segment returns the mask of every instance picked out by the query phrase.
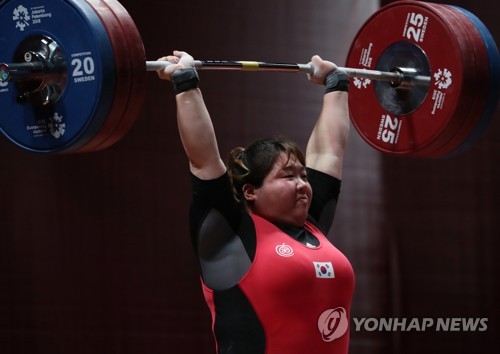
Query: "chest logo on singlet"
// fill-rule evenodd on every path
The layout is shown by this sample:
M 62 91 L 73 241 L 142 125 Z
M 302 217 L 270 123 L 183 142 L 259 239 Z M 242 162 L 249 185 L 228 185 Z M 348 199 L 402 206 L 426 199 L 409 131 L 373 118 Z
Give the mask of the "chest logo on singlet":
M 277 245 L 275 249 L 277 254 L 283 257 L 290 257 L 294 255 L 294 253 L 293 248 L 285 243 L 284 243 L 280 245 Z
M 342 307 L 338 307 L 334 309 L 329 309 L 323 312 L 320 316 L 318 320 L 318 328 L 322 336 L 322 339 L 326 342 L 330 342 L 342 336 L 347 332 L 348 326 L 347 311 Z

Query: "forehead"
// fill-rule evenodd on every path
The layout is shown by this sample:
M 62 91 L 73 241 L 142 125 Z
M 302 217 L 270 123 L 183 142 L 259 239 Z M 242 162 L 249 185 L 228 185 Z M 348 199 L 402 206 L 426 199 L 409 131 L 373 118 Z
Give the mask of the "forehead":
M 273 167 L 273 170 L 279 171 L 280 170 L 301 169 L 305 169 L 304 165 L 300 162 L 298 158 L 294 155 L 293 154 L 288 157 L 285 153 L 281 153 L 277 160 L 276 161 Z

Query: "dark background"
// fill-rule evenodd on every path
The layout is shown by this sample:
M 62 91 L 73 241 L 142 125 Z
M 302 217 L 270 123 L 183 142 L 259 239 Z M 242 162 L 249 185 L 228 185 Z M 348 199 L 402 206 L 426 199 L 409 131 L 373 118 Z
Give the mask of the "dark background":
M 0 138 L 0 354 L 30 353 L 99 354 L 214 353 L 210 315 L 202 296 L 197 270 L 188 238 L 187 213 L 190 192 L 188 167 L 176 129 L 174 97 L 170 85 L 152 73 L 148 75 L 147 98 L 140 116 L 124 139 L 104 152 L 75 155 L 36 155 L 21 150 Z M 429 160 L 400 158 L 383 155 L 364 144 L 353 129 L 345 163 L 344 181 L 333 233 L 337 246 L 349 257 L 355 269 L 357 285 L 351 312 L 354 318 L 489 318 L 485 332 L 395 331 L 352 331 L 350 353 L 487 353 L 496 347 L 500 324 L 497 289 L 499 267 L 500 206 L 499 123 L 497 116 L 485 136 L 467 151 L 453 158 Z M 260 0 L 249 2 L 224 0 L 216 2 L 203 1 L 123 0 L 143 37 L 148 59 L 155 59 L 176 49 L 185 49 L 199 59 L 237 59 L 307 63 L 314 53 L 342 65 L 357 30 L 379 4 L 375 1 L 355 0 L 336 1 Z M 213 118 L 223 157 L 234 146 L 245 145 L 258 137 L 282 133 L 304 146 L 320 108 L 322 88 L 309 84 L 302 74 L 219 72 L 201 72 L 203 93 Z M 499 38 L 497 1 L 454 0 L 448 2 L 468 9 L 481 18 L 495 38 Z

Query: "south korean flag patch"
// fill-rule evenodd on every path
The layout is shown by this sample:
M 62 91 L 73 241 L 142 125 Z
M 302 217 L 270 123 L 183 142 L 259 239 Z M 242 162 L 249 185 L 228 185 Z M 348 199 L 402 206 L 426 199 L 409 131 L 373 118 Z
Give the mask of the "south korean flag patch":
M 313 262 L 315 270 L 316 276 L 318 278 L 335 278 L 334 270 L 332 265 L 331 262 Z

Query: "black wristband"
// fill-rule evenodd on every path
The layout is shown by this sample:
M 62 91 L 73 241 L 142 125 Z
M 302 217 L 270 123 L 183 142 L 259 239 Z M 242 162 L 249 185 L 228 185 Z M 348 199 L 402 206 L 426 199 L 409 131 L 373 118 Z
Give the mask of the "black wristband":
M 346 72 L 337 70 L 331 72 L 326 76 L 325 83 L 325 94 L 330 92 L 337 91 L 342 91 L 347 92 L 349 88 L 350 81 L 348 76 Z
M 193 68 L 182 68 L 175 71 L 171 76 L 171 83 L 172 81 L 174 91 L 176 95 L 191 89 L 198 88 L 199 78 L 197 71 Z

